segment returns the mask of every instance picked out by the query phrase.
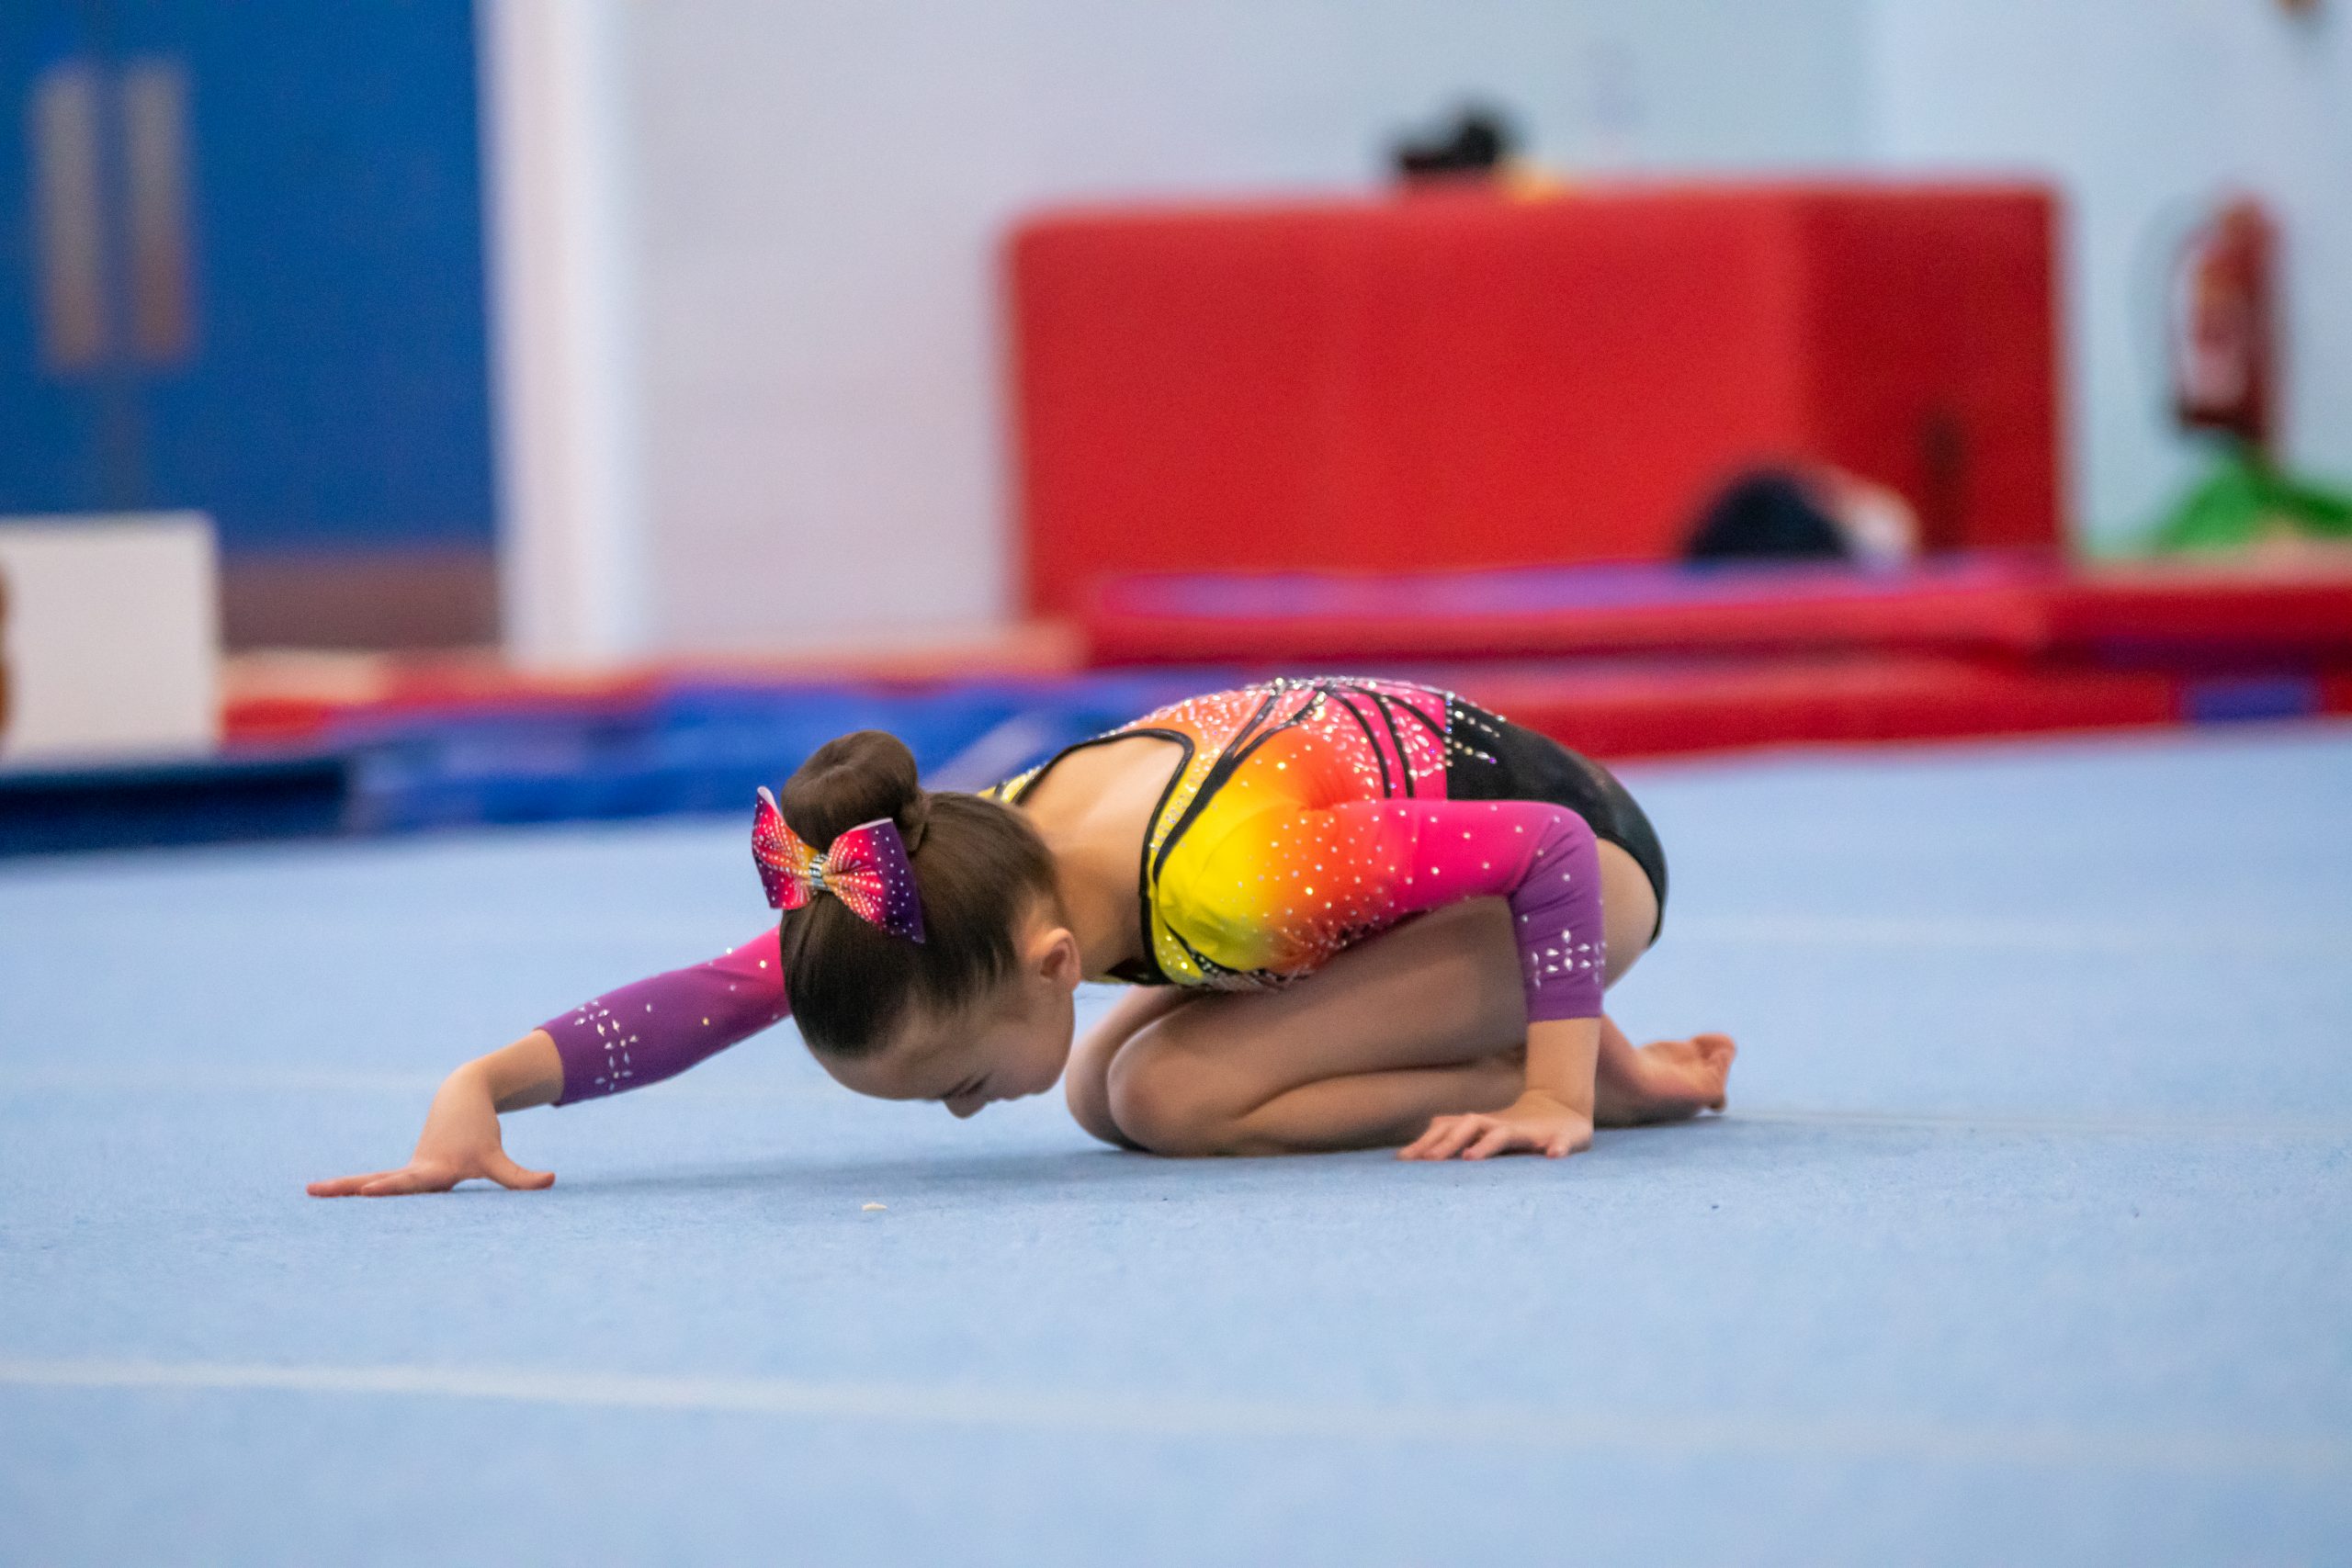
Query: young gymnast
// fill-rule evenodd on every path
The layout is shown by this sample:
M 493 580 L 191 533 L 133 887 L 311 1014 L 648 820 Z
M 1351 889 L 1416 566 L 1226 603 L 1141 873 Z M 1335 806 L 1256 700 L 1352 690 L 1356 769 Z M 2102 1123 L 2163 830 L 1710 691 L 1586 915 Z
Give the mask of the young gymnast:
M 1184 701 L 1079 745 L 980 795 L 922 791 L 907 747 L 881 731 L 847 735 L 814 753 L 754 819 L 754 856 L 781 924 L 711 962 L 627 986 L 571 1010 L 448 1077 L 405 1168 L 311 1184 L 318 1197 L 436 1191 L 478 1176 L 517 1189 L 553 1183 L 504 1155 L 500 1113 L 619 1093 L 672 1076 L 790 1014 L 828 1073 L 859 1093 L 942 1101 L 957 1117 L 1064 1082 L 1072 1115 L 1105 1142 L 1164 1155 L 1268 1154 L 1400 1145 L 1407 1159 L 1573 1153 L 1589 1145 L 1593 1127 L 1679 1119 L 1722 1107 L 1735 1046 L 1721 1033 L 1634 1047 L 1601 1012 L 1601 995 L 1657 937 L 1668 880 L 1659 840 L 1632 796 L 1600 765 L 1447 693 L 1400 682 L 1275 681 Z M 1090 976 L 1138 986 L 1073 1048 L 1075 987 Z

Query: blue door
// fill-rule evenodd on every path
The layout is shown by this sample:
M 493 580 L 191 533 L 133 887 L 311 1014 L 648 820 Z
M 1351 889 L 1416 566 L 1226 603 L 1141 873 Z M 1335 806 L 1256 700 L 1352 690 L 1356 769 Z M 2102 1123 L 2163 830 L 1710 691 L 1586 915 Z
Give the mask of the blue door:
M 494 633 L 493 503 L 475 42 L 468 0 L 16 0 L 0 10 L 0 513 L 198 507 L 220 530 L 232 640 L 329 643 L 479 640 Z

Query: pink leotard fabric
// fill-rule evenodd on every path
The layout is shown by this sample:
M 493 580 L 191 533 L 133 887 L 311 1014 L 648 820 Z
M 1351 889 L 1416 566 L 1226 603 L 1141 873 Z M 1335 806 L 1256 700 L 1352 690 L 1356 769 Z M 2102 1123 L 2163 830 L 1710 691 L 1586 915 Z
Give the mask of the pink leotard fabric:
M 1214 892 L 1267 883 L 1267 920 L 1243 925 L 1238 942 L 1227 943 L 1213 913 L 1187 909 L 1187 934 L 1203 949 L 1240 953 L 1264 950 L 1271 927 L 1284 963 L 1251 971 L 1276 984 L 1317 969 L 1333 953 L 1407 918 L 1470 897 L 1503 895 L 1512 911 L 1529 1021 L 1594 1017 L 1600 1012 L 1604 958 L 1597 843 L 1586 821 L 1566 807 L 1542 803 L 1391 799 L 1300 810 L 1238 829 L 1203 857 L 1196 876 Z
M 1140 889 L 1152 955 L 1133 977 L 1222 989 L 1277 987 L 1318 969 L 1332 954 L 1411 916 L 1472 897 L 1504 896 L 1512 910 L 1529 1020 L 1588 1018 L 1600 1013 L 1605 955 L 1597 841 L 1577 812 L 1544 802 L 1444 799 L 1449 749 L 1476 750 L 1477 736 L 1450 734 L 1446 694 L 1401 682 L 1276 682 L 1194 699 L 1154 713 L 1113 734 L 1159 736 L 1185 751 L 1147 839 Z M 677 1073 L 788 1015 L 772 930 L 714 961 L 627 986 L 545 1024 L 564 1059 L 564 1103 L 640 1087 Z M 989 792 L 1016 802 L 1042 768 Z
M 683 1072 L 713 1055 L 788 1016 L 776 933 L 773 927 L 714 960 L 635 982 L 582 1004 L 539 1026 L 553 1038 L 562 1062 L 564 1084 L 559 1105 L 637 1089 Z

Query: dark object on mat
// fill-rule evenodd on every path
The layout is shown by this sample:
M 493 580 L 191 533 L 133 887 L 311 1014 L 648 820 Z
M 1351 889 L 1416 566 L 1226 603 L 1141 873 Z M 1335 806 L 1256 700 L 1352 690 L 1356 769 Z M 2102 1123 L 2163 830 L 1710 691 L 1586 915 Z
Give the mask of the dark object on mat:
M 1509 120 L 1498 112 L 1482 107 L 1460 110 L 1451 124 L 1424 137 L 1406 137 L 1396 143 L 1392 152 L 1398 175 L 1407 179 L 1491 174 L 1516 152 L 1518 138 Z
M 1702 514 L 1686 547 L 1686 558 L 1695 562 L 1756 558 L 1844 558 L 1853 554 L 1845 533 L 1804 481 L 1785 469 L 1758 469 L 1737 478 L 1712 501 Z

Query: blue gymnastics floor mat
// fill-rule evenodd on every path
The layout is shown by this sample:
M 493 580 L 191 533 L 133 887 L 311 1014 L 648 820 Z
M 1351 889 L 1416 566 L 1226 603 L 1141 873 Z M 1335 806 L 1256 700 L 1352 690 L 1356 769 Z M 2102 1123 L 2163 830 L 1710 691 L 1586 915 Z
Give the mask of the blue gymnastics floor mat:
M 707 956 L 765 921 L 739 822 L 664 821 L 10 862 L 0 878 L 0 1562 L 808 1562 L 1411 1563 L 1491 1556 L 1549 1562 L 2311 1562 L 2352 1557 L 2352 732 L 2322 725 L 2075 743 L 1751 760 L 1628 773 L 1674 857 L 1675 901 L 1663 942 L 1611 997 L 1637 1039 L 1720 1025 L 1742 1042 L 1728 1116 L 1613 1134 L 1574 1161 L 1408 1167 L 1379 1155 L 1215 1163 L 1167 1162 L 1094 1147 L 1046 1098 L 993 1108 L 972 1122 L 838 1092 L 784 1029 L 637 1097 L 511 1119 L 509 1149 L 560 1176 L 550 1192 L 321 1203 L 302 1181 L 398 1160 L 442 1071 L 618 978 Z

